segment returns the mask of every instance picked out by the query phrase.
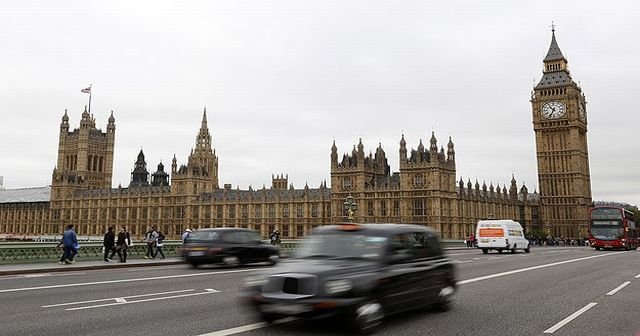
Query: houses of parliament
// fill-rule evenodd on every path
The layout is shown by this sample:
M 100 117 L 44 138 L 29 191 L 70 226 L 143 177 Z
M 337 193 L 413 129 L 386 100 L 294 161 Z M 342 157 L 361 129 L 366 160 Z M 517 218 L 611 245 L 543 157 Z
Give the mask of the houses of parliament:
M 67 112 L 63 115 L 60 127 L 57 160 L 49 187 L 0 190 L 0 233 L 22 236 L 59 235 L 66 224 L 73 224 L 80 236 L 101 236 L 108 226 L 126 226 L 134 236 L 141 237 L 149 226 L 156 225 L 170 238 L 176 239 L 185 228 L 226 227 L 242 227 L 258 230 L 265 238 L 272 229 L 278 229 L 284 238 L 299 238 L 308 234 L 313 227 L 347 221 L 343 207 L 346 196 L 352 196 L 358 205 L 354 221 L 373 223 L 411 223 L 429 226 L 439 230 L 444 239 L 462 239 L 472 233 L 478 220 L 489 218 L 512 219 L 518 221 L 527 229 L 541 229 L 553 236 L 573 238 L 585 237 L 587 227 L 587 212 L 592 203 L 588 159 L 586 101 L 581 89 L 572 78 L 552 30 L 552 40 L 545 59 L 542 79 L 532 90 L 530 98 L 537 159 L 539 193 L 531 192 L 512 177 L 509 185 L 492 185 L 457 178 L 455 145 L 451 138 L 439 142 L 433 132 L 428 143 L 408 144 L 403 135 L 399 135 L 399 172 L 392 172 L 381 144 L 370 155 L 361 140 L 350 152 L 341 155 L 334 142 L 330 149 L 330 186 L 323 182 L 318 186 L 295 189 L 286 175 L 273 175 L 270 188 L 242 190 L 218 183 L 219 161 L 214 148 L 205 109 L 188 161 L 179 165 L 175 155 L 168 170 L 160 162 L 152 174 L 141 149 L 134 166 L 128 186 L 112 187 L 113 159 L 116 125 L 112 111 L 104 132 L 97 127 L 93 116 L 85 110 L 81 116 L 79 127 L 71 129 Z

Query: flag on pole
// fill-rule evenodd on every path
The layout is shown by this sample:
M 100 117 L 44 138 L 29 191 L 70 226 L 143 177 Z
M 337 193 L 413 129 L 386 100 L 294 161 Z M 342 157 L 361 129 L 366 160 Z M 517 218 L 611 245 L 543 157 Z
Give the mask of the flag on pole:
M 84 89 L 81 90 L 82 93 L 89 93 L 90 95 L 91 91 L 91 87 L 91 86 Z

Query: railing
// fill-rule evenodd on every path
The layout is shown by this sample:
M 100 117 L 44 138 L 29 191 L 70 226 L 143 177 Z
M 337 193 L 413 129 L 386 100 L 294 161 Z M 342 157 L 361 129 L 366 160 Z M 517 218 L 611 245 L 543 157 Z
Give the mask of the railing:
M 33 242 L 29 243 L 4 243 L 0 244 L 0 263 L 18 263 L 47 262 L 59 259 L 62 254 L 62 249 L 56 247 L 58 243 L 42 243 Z M 93 242 L 89 243 L 80 242 L 81 247 L 78 253 L 78 257 L 82 260 L 101 260 L 104 256 L 102 243 Z M 165 241 L 162 250 L 166 257 L 174 257 L 179 255 L 179 249 L 182 245 L 182 241 Z M 129 257 L 144 256 L 147 251 L 147 244 L 143 242 L 134 242 L 134 246 L 130 246 L 127 251 Z
M 58 243 L 44 242 L 32 242 L 24 243 L 4 242 L 0 244 L 0 263 L 16 263 L 49 262 L 59 259 L 62 253 L 62 249 L 56 247 Z M 81 260 L 101 260 L 104 256 L 101 242 L 80 242 L 81 246 L 78 255 Z M 175 257 L 180 256 L 179 250 L 182 245 L 182 241 L 169 241 L 165 240 L 163 246 L 163 253 L 168 257 Z M 290 256 L 299 246 L 301 240 L 282 240 L 279 246 L 281 252 L 283 256 Z M 145 255 L 147 251 L 147 245 L 143 242 L 134 242 L 134 246 L 129 247 L 127 251 L 130 257 L 141 257 Z M 460 240 L 441 240 L 443 248 L 465 248 L 464 242 Z

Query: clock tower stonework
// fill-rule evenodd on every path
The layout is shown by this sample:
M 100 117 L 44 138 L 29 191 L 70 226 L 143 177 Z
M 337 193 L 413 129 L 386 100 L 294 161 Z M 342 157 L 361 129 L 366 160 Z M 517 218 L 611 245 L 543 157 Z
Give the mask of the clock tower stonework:
M 543 228 L 554 237 L 581 238 L 586 237 L 588 225 L 588 210 L 592 203 L 588 154 L 586 101 L 581 89 L 572 79 L 567 66 L 568 61 L 563 55 L 556 41 L 554 28 L 552 31 L 552 38 L 550 47 L 544 61 L 543 77 L 533 90 L 531 99 L 534 131 L 535 131 L 537 164 L 541 206 L 541 217 Z

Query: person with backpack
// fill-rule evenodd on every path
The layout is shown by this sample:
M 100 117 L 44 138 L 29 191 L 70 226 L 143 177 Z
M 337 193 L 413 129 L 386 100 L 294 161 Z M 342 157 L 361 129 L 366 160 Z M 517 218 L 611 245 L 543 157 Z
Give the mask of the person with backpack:
M 77 253 L 77 249 L 76 246 L 78 246 L 77 236 L 73 228 L 74 226 L 73 224 L 69 224 L 63 234 L 62 239 L 58 245 L 58 246 L 62 246 L 64 251 L 59 263 L 61 264 L 65 263 L 68 264 L 75 263 L 74 257 Z
M 163 244 L 165 237 L 161 231 L 157 231 L 158 235 L 156 239 L 156 249 L 155 253 L 156 257 L 159 253 L 161 255 L 161 259 L 165 259 L 165 256 L 162 250 Z
M 278 230 L 276 229 L 277 230 L 273 230 L 272 234 L 270 236 L 270 241 L 272 245 L 276 245 L 280 244 L 280 235 Z
M 158 236 L 155 225 L 153 225 L 145 234 L 144 242 L 147 244 L 147 251 L 145 257 L 144 255 L 144 259 L 154 259 L 156 255 L 155 256 L 155 251 L 154 249 L 156 245 L 156 240 Z
M 183 242 L 184 243 L 187 238 L 191 235 L 192 231 L 191 229 L 187 228 L 183 233 L 181 236 L 181 238 Z

